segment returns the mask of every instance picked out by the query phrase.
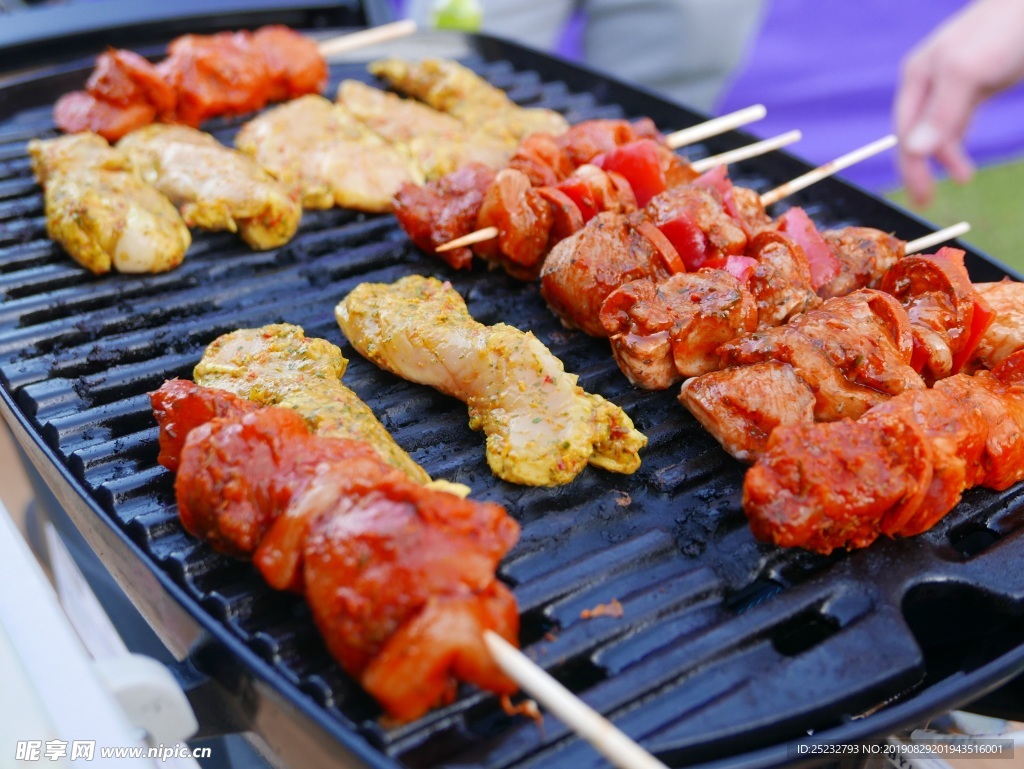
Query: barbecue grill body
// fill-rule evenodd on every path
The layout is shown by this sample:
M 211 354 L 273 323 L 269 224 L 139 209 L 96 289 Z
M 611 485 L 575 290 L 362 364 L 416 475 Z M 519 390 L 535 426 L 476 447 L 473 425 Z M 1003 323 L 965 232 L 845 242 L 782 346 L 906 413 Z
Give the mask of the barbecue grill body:
M 85 80 L 87 68 L 65 69 L 7 83 L 0 101 L 13 115 L 0 124 L 0 405 L 30 459 L 91 544 L 183 667 L 208 726 L 257 731 L 291 766 L 591 766 L 602 760 L 550 718 L 543 728 L 504 715 L 493 698 L 465 690 L 454 704 L 398 729 L 380 724 L 376 706 L 328 657 L 302 600 L 269 590 L 250 566 L 218 555 L 183 532 L 176 518 L 172 476 L 156 464 L 156 432 L 146 393 L 171 376 L 189 376 L 206 343 L 235 328 L 287 321 L 341 345 L 351 363 L 345 379 L 430 474 L 470 485 L 478 498 L 503 502 L 523 527 L 522 539 L 500 568 L 521 604 L 526 652 L 668 762 L 751 768 L 783 765 L 797 758 L 791 743 L 870 740 L 981 695 L 1024 669 L 1024 503 L 1018 488 L 999 494 L 977 489 L 930 533 L 830 558 L 758 544 L 750 535 L 739 503 L 743 468 L 725 455 L 669 393 L 638 392 L 620 375 L 605 343 L 562 328 L 531 285 L 479 267 L 458 273 L 415 250 L 392 218 L 345 211 L 307 212 L 297 238 L 277 251 L 253 253 L 229 234 L 199 234 L 182 268 L 158 276 L 89 276 L 45 238 L 41 193 L 32 180 L 23 146 L 29 138 L 52 136 L 52 100 Z M 482 322 L 504 321 L 535 332 L 580 378 L 581 385 L 620 404 L 651 439 L 640 471 L 627 477 L 591 469 L 560 489 L 528 489 L 501 483 L 487 470 L 481 437 L 469 430 L 462 404 L 386 374 L 352 353 L 333 320 L 333 304 L 362 280 L 390 281 L 414 272 L 450 279 Z M 703 117 L 593 73 L 486 36 L 423 36 L 392 46 L 395 54 L 454 53 L 521 103 L 558 109 L 571 119 L 649 115 L 665 130 L 696 123 Z M 839 180 L 828 180 L 795 197 L 823 227 L 865 223 L 912 239 L 932 230 L 927 224 Z M 765 190 L 806 170 L 806 164 L 779 152 L 732 168 L 735 182 Z M 967 262 L 974 280 L 997 280 L 1009 271 L 972 251 Z M 690 149 L 691 157 L 717 153 L 751 141 L 737 131 Z M 582 620 L 581 611 L 616 598 L 624 616 Z M 344 76 L 369 80 L 361 63 L 332 66 L 332 90 Z M 241 121 L 214 120 L 206 128 L 229 144 Z

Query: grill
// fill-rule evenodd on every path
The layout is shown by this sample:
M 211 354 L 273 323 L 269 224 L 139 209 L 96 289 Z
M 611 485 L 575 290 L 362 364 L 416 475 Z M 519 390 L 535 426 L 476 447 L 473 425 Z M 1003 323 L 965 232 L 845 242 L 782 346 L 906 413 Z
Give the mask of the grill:
M 235 328 L 288 321 L 341 345 L 351 363 L 344 381 L 367 401 L 400 443 L 431 475 L 469 484 L 478 498 L 503 502 L 523 527 L 522 539 L 500 568 L 522 607 L 522 646 L 539 664 L 670 764 L 767 768 L 792 760 L 791 741 L 866 741 L 981 695 L 1024 669 L 1024 487 L 998 494 L 976 489 L 931 532 L 902 542 L 878 542 L 866 551 L 825 557 L 758 544 L 749 533 L 739 500 L 743 468 L 724 454 L 669 393 L 638 392 L 620 374 L 605 343 L 562 328 L 543 303 L 537 287 L 482 268 L 456 273 L 412 247 L 391 216 L 366 216 L 347 211 L 308 212 L 295 241 L 273 252 L 255 253 L 227 234 L 198 234 L 183 267 L 157 276 L 90 276 L 45 238 L 41 193 L 30 176 L 25 140 L 53 135 L 51 101 L 88 74 L 80 68 L 36 75 L 0 89 L 0 101 L 14 113 L 0 124 L 0 392 L 5 418 L 55 494 L 182 665 L 205 727 L 256 730 L 292 766 L 329 766 L 343 760 L 366 766 L 586 767 L 603 764 L 595 752 L 548 717 L 542 727 L 503 715 L 494 698 L 466 689 L 453 704 L 401 728 L 381 723 L 378 708 L 328 657 L 302 600 L 269 590 L 249 565 L 222 557 L 184 533 L 177 520 L 171 474 L 156 465 L 157 433 L 146 394 L 169 377 L 189 376 L 206 343 Z M 478 320 L 534 330 L 584 385 L 621 405 L 650 439 L 640 471 L 625 477 L 591 469 L 560 489 L 529 489 L 501 483 L 487 470 L 481 436 L 469 430 L 463 405 L 380 371 L 350 350 L 332 318 L 333 305 L 360 281 L 391 281 L 412 272 L 450 279 Z M 691 125 L 702 117 L 613 80 L 486 36 L 422 36 L 390 47 L 397 54 L 452 53 L 521 103 L 558 109 L 570 119 L 650 115 L 664 130 Z M 931 227 L 844 182 L 830 179 L 793 198 L 822 226 L 866 223 L 914 239 Z M 765 190 L 807 169 L 796 158 L 778 153 L 732 168 L 737 183 Z M 692 159 L 746 144 L 751 137 L 736 132 L 686 150 Z M 1007 270 L 972 251 L 967 262 L 974 280 L 995 280 Z M 581 619 L 581 611 L 616 598 L 624 616 Z M 332 66 L 332 90 L 343 77 L 369 79 L 361 62 Z M 229 144 L 241 121 L 215 121 L 207 129 Z

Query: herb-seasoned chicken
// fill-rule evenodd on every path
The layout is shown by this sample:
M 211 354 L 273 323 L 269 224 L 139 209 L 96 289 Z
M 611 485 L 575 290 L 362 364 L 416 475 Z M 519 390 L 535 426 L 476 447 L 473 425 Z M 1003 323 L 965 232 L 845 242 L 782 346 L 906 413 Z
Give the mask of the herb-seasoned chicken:
M 31 140 L 28 147 L 34 173 L 44 189 L 48 236 L 61 245 L 74 260 L 93 273 L 102 274 L 114 269 L 125 273 L 155 273 L 170 270 L 181 263 L 191 242 L 190 232 L 171 202 L 163 195 L 136 175 L 127 156 L 95 134 L 83 133 L 43 141 Z
M 495 169 L 501 168 L 509 159 L 515 149 L 515 143 L 474 130 L 452 116 L 410 99 L 403 99 L 393 94 L 355 80 L 344 80 L 338 89 L 336 101 L 379 136 L 394 145 L 416 162 L 427 179 L 435 179 L 471 163 L 480 163 Z
M 576 376 L 565 372 L 563 365 L 536 337 L 504 324 L 484 326 L 470 316 L 464 300 L 451 286 L 432 278 L 408 276 L 392 284 L 361 284 L 338 305 L 335 312 L 342 329 L 355 348 L 374 363 L 409 380 L 428 385 L 468 403 L 471 427 L 485 432 L 487 459 L 492 471 L 506 481 L 537 486 L 554 486 L 570 482 L 589 463 L 614 472 L 633 473 L 640 465 L 639 451 L 647 442 L 620 408 L 578 386 Z
M 185 222 L 191 227 L 236 232 L 253 248 L 261 250 L 283 245 L 295 235 L 301 216 L 300 204 L 288 195 L 284 188 L 248 156 L 224 146 L 210 135 L 182 125 L 152 124 L 128 134 L 116 146 L 128 155 L 136 171 L 178 207 Z
M 194 381 L 201 386 L 223 389 L 263 405 L 275 405 L 293 409 L 303 416 L 313 432 L 322 435 L 362 440 L 372 445 L 388 464 L 401 470 L 418 484 L 430 482 L 429 476 L 394 440 L 365 403 L 340 381 L 348 363 L 338 347 L 325 340 L 305 337 L 302 327 L 289 324 L 274 324 L 255 329 L 243 329 L 221 336 L 208 346 L 202 359 L 194 371 Z
M 236 137 L 236 147 L 253 158 L 284 185 L 291 195 L 300 199 L 304 208 L 323 209 L 339 206 L 373 212 L 390 211 L 392 198 L 404 182 L 423 183 L 422 175 L 407 158 L 361 123 L 346 110 L 317 95 L 307 95 L 267 111 L 245 125 Z
M 982 336 L 970 365 L 972 369 L 984 368 L 992 369 L 1012 354 L 1024 348 L 1024 283 L 1007 280 L 996 283 L 987 283 L 975 284 L 975 288 L 992 310 L 995 316 L 991 324 Z
M 370 63 L 369 70 L 400 92 L 418 99 L 438 110 L 449 113 L 466 124 L 500 138 L 517 142 L 534 133 L 562 134 L 569 128 L 564 117 L 548 109 L 522 108 L 510 100 L 504 91 L 493 86 L 464 66 L 452 60 L 429 58 L 418 63 L 396 58 L 390 58 Z

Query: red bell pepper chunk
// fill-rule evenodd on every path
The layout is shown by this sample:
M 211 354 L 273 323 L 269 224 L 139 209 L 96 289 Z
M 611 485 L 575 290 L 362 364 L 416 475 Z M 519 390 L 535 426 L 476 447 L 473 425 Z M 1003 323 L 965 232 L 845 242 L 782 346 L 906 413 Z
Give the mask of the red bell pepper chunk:
M 825 241 L 803 209 L 795 207 L 786 211 L 780 218 L 779 230 L 791 236 L 802 248 L 809 262 L 812 281 L 812 287 L 816 290 L 836 277 L 840 273 L 841 265 L 836 255 Z
M 709 258 L 707 236 L 688 214 L 684 213 L 674 218 L 657 226 L 673 245 L 680 256 L 688 271 L 695 271 L 701 267 L 708 266 L 707 262 Z
M 598 214 L 599 209 L 590 186 L 583 180 L 577 177 L 569 177 L 557 184 L 556 188 L 565 194 L 575 203 L 583 217 L 585 223 Z
M 724 198 L 731 189 L 733 185 L 728 175 L 726 166 L 723 165 L 706 172 L 691 183 L 694 187 L 698 187 L 717 190 Z
M 758 263 L 755 259 L 745 256 L 730 255 L 725 260 L 724 269 L 742 284 L 745 284 Z
M 620 146 L 594 159 L 593 163 L 606 171 L 613 171 L 619 173 L 628 181 L 634 192 L 638 206 L 643 207 L 656 195 L 667 189 L 667 184 L 660 162 L 659 145 L 651 139 L 640 139 Z
M 954 355 L 952 362 L 952 373 L 955 374 L 960 372 L 965 364 L 971 359 L 987 329 L 995 317 L 995 313 L 985 302 L 975 304 L 973 311 L 972 322 L 969 337 L 964 347 Z

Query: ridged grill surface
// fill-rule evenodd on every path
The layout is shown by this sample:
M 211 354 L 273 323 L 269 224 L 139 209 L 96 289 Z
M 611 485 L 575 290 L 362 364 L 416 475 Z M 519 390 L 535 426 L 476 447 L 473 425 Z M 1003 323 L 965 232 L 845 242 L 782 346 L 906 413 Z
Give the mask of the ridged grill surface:
M 152 568 L 167 571 L 201 607 L 275 667 L 298 698 L 312 698 L 344 728 L 361 735 L 380 750 L 380 765 L 588 766 L 601 764 L 597 754 L 549 717 L 542 727 L 504 715 L 493 698 L 468 689 L 451 705 L 398 729 L 381 725 L 377 706 L 329 659 L 301 599 L 269 590 L 249 565 L 224 558 L 185 534 L 177 521 L 172 476 L 155 464 L 157 433 L 146 394 L 171 377 L 189 377 L 205 346 L 225 331 L 287 321 L 340 345 L 351 362 L 344 381 L 367 401 L 395 437 L 431 475 L 469 484 L 478 498 L 502 502 L 523 526 L 522 539 L 502 565 L 500 575 L 513 586 L 523 614 L 523 647 L 531 657 L 668 762 L 689 762 L 736 754 L 838 724 L 997 656 L 1016 644 L 1024 606 L 1020 489 L 998 494 L 977 490 L 931 532 L 907 541 L 878 543 L 864 552 L 824 557 L 757 544 L 748 530 L 739 502 L 743 468 L 725 455 L 677 402 L 674 394 L 636 391 L 620 374 L 605 343 L 561 327 L 532 285 L 477 266 L 471 272 L 454 272 L 413 248 L 391 216 L 366 216 L 347 211 L 307 212 L 295 241 L 275 251 L 254 254 L 230 234 L 199 234 L 180 269 L 156 276 L 89 275 L 46 239 L 42 197 L 30 174 L 25 141 L 55 135 L 48 106 L 26 109 L 0 124 L 0 379 L 42 436 L 108 515 L 148 553 Z M 650 440 L 640 471 L 629 477 L 588 469 L 572 484 L 558 489 L 529 489 L 501 483 L 487 470 L 481 436 L 468 428 L 465 408 L 454 400 L 381 372 L 350 349 L 332 318 L 334 304 L 361 281 L 391 281 L 414 272 L 451 280 L 480 322 L 507 322 L 535 332 L 587 388 L 621 405 Z M 649 114 L 666 130 L 697 121 L 683 109 L 483 38 L 466 62 L 521 103 L 558 109 L 571 120 Z M 829 181 L 798 197 L 821 225 L 861 222 L 914 238 L 925 231 L 922 224 L 843 184 Z M 977 629 L 993 639 L 982 659 L 966 662 L 935 639 L 927 607 L 945 602 L 986 605 Z M 777 155 L 734 168 L 736 182 L 764 190 L 804 169 L 793 158 Z M 745 143 L 738 133 L 685 151 L 694 158 Z M 617 598 L 624 615 L 583 620 L 580 612 Z M 994 279 L 1001 270 L 972 255 L 974 279 Z M 343 76 L 368 79 L 361 65 L 334 66 L 332 89 Z M 211 132 L 229 143 L 240 121 L 216 121 Z

